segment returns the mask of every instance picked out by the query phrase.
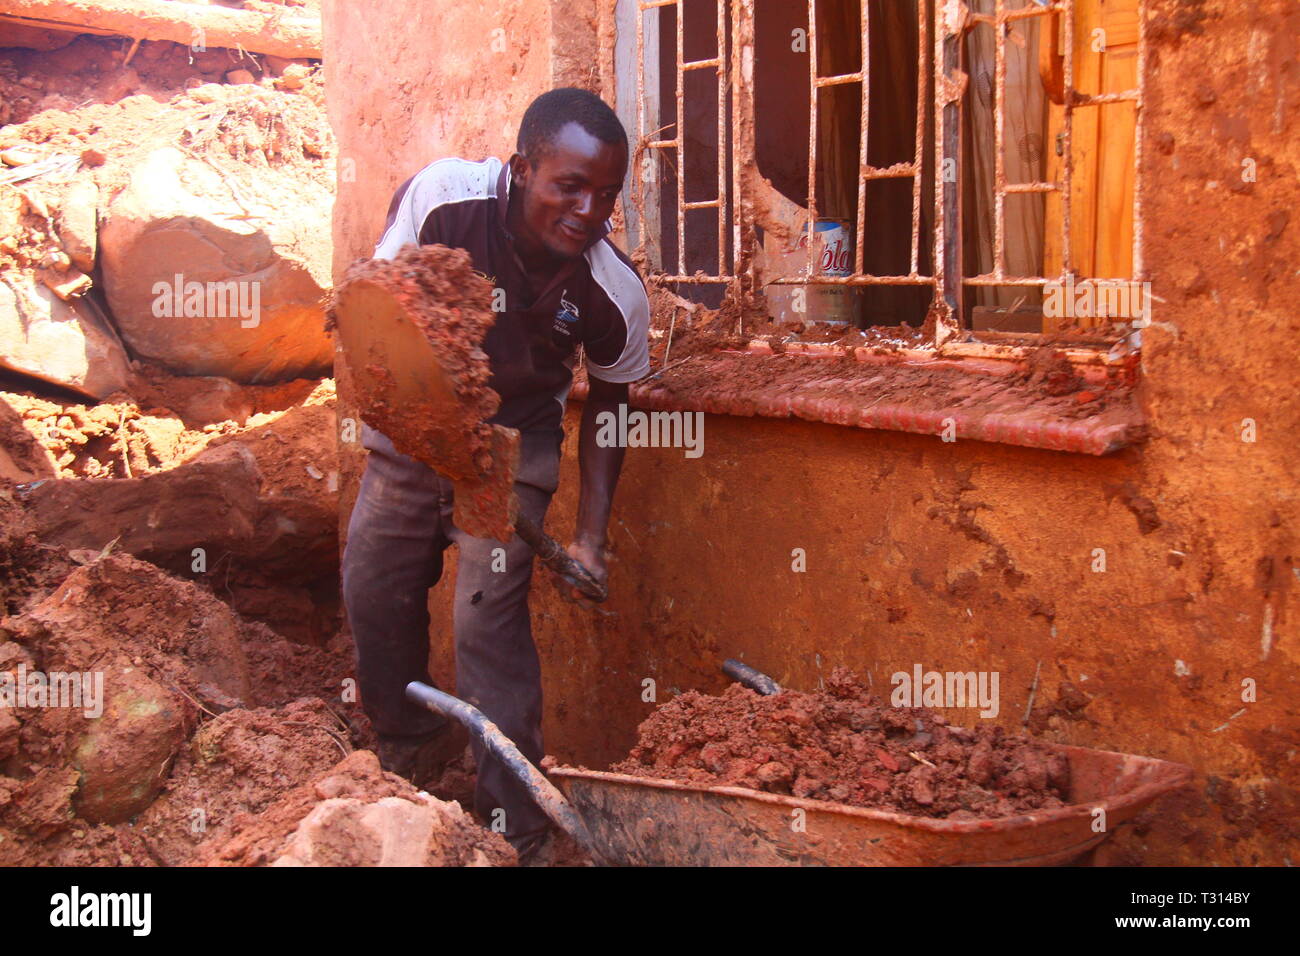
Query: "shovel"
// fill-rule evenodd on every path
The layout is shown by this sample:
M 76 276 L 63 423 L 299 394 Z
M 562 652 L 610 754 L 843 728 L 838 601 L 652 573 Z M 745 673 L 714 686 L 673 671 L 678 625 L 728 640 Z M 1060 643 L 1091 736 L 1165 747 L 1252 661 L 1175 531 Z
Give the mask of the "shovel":
M 351 265 L 334 294 L 329 317 L 346 359 L 362 420 L 389 437 L 396 449 L 428 466 L 454 482 L 454 524 L 469 534 L 506 541 L 516 532 L 546 565 L 597 603 L 606 600 L 607 588 L 528 517 L 520 513 L 513 488 L 519 460 L 519 431 L 485 422 L 499 408 L 499 396 L 488 387 L 488 359 L 480 346 L 496 315 L 490 308 L 494 290 L 486 278 L 473 271 L 466 251 L 433 245 L 405 248 L 392 260 L 363 260 Z

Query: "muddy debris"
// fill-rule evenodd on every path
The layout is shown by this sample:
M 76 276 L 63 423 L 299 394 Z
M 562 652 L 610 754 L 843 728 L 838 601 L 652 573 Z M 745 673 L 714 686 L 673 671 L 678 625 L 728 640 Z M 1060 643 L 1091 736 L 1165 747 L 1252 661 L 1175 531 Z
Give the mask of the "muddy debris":
M 819 693 L 787 691 L 766 697 L 735 683 L 719 697 L 688 690 L 656 710 L 639 728 L 638 741 L 627 759 L 610 768 L 616 772 L 668 779 L 706 786 L 726 785 L 948 820 L 988 819 L 1065 806 L 1070 786 L 1068 762 L 1062 755 L 1029 738 L 1011 735 L 999 727 L 963 728 L 924 708 L 896 707 L 870 694 L 864 684 L 847 669 L 837 667 Z
M 266 386 L 246 386 L 218 377 L 184 378 L 138 362 L 130 389 L 97 404 L 17 391 L 0 391 L 0 483 L 17 483 L 0 493 L 0 520 L 6 529 L 0 560 L 19 563 L 0 590 L 13 593 L 4 610 L 14 613 L 19 592 L 50 589 L 39 581 L 71 571 L 56 556 L 112 546 L 205 584 L 240 613 L 270 625 L 283 636 L 320 647 L 337 635 L 340 611 L 337 589 L 340 468 L 334 382 L 301 380 Z M 30 536 L 22 560 L 3 557 Z M 195 547 L 203 548 L 205 569 L 195 568 Z
M 304 697 L 283 707 L 231 710 L 202 725 L 180 754 L 163 793 L 133 822 L 136 829 L 162 864 L 187 865 L 206 842 L 225 844 L 234 834 L 234 822 L 239 813 L 260 814 L 288 790 L 305 782 L 351 752 L 345 724 L 322 700 Z

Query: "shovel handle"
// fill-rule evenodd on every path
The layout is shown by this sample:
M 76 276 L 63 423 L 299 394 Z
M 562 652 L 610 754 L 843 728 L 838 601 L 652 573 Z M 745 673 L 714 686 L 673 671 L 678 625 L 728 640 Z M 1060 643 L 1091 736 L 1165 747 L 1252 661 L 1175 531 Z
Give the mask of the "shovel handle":
M 515 531 L 536 553 L 546 566 L 569 580 L 587 597 L 598 603 L 603 602 L 608 596 L 607 587 L 596 580 L 587 568 L 568 554 L 560 545 L 534 522 L 522 514 L 516 517 Z

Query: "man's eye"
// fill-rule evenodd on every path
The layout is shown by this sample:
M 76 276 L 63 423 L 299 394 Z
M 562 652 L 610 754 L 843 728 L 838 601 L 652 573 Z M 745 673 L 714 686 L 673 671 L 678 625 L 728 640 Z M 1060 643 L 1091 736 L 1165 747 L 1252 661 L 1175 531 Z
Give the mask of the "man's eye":
M 560 185 L 561 191 L 569 195 L 575 194 L 580 191 L 580 187 L 574 184 L 569 184 L 565 183 Z

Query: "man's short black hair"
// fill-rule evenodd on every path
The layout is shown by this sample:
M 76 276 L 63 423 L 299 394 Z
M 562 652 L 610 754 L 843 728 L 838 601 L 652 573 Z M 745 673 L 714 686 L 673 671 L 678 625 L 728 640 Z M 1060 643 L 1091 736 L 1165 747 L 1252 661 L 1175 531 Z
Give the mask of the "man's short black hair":
M 605 143 L 622 145 L 626 151 L 628 144 L 626 132 L 614 111 L 597 95 L 586 90 L 570 87 L 562 87 L 547 92 L 534 99 L 525 112 L 519 128 L 516 150 L 534 164 L 541 160 L 549 151 L 555 137 L 564 126 L 571 122 L 576 123 L 590 135 Z

